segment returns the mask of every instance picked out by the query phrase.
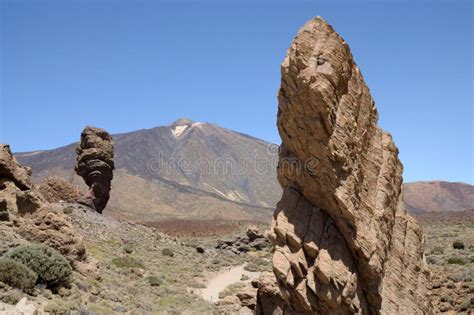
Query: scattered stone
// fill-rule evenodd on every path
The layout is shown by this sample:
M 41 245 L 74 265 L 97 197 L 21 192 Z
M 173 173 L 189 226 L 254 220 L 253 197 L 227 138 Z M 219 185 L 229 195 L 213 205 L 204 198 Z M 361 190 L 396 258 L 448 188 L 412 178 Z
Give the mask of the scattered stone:
M 133 274 L 134 274 L 139 277 L 143 277 L 145 274 L 145 270 L 140 268 L 132 268 L 131 270 Z
M 261 234 L 255 229 L 248 229 L 245 237 L 238 237 L 233 240 L 229 239 L 223 240 L 219 240 L 216 249 L 229 250 L 236 254 L 246 253 L 252 250 L 252 249 L 257 251 L 262 250 L 268 249 L 272 246 L 270 240 L 262 234 Z
M 29 301 L 27 297 L 23 297 L 16 305 L 12 305 L 1 302 L 0 303 L 0 313 L 6 315 L 37 315 L 38 313 L 36 306 L 31 302 Z

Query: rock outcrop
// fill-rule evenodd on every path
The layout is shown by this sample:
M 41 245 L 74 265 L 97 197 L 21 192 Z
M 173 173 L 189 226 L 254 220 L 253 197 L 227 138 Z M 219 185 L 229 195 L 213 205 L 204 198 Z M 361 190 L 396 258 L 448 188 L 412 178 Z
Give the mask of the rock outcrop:
M 261 314 L 427 314 L 431 312 L 431 304 L 428 295 L 429 272 L 424 259 L 424 236 L 417 222 L 405 212 L 401 192 L 403 167 L 398 158 L 398 150 L 389 134 L 377 127 L 378 116 L 375 104 L 345 41 L 322 18 L 315 18 L 302 27 L 292 44 L 282 65 L 282 81 L 279 93 L 278 128 L 282 141 L 278 171 L 278 179 L 284 191 L 274 215 L 270 237 L 275 247 L 273 264 L 278 290 L 265 278 L 267 285 L 260 286 L 258 306 Z
M 30 182 L 30 173 L 29 169 L 20 165 L 12 154 L 9 145 L 0 144 L 0 214 L 5 224 L 1 229 L 3 234 L 12 234 L 11 240 L 18 239 L 14 243 L 19 244 L 25 241 L 43 243 L 54 248 L 66 257 L 74 268 L 84 274 L 90 275 L 96 278 L 100 277 L 96 264 L 87 256 L 83 240 L 75 231 L 67 216 L 54 208 Z M 1 251 L 7 251 L 7 247 L 0 246 Z M 12 230 L 7 233 L 6 229 Z
M 110 197 L 111 183 L 113 177 L 114 163 L 114 143 L 112 138 L 107 131 L 98 128 L 87 126 L 83 131 L 81 135 L 81 140 L 76 149 L 77 157 L 77 162 L 75 168 L 76 173 L 81 176 L 89 187 L 88 196 L 81 202 L 95 209 L 100 214 L 106 206 Z
M 52 176 L 44 179 L 38 184 L 38 189 L 46 200 L 51 203 L 65 202 L 70 203 L 76 203 L 80 200 L 82 196 L 79 188 L 67 181 L 63 179 L 56 177 Z
M 256 229 L 249 228 L 246 233 L 246 237 L 237 237 L 234 239 L 219 240 L 215 248 L 222 250 L 228 250 L 236 254 L 246 253 L 252 250 L 258 251 L 262 250 L 269 249 L 272 245 L 268 238 L 263 234 L 262 234 Z

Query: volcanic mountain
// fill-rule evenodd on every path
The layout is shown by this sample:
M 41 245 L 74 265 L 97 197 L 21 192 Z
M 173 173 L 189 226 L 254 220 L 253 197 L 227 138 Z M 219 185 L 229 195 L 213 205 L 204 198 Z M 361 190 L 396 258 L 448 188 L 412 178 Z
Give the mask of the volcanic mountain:
M 280 196 L 281 190 L 276 180 L 276 165 L 278 158 L 278 147 L 262 140 L 208 123 L 194 122 L 187 119 L 179 119 L 170 125 L 113 135 L 116 153 L 116 170 L 114 176 L 110 206 L 111 210 L 122 216 L 134 218 L 138 215 L 143 215 L 150 220 L 161 220 L 171 218 L 221 218 L 241 220 L 260 218 L 269 218 L 271 214 L 269 208 L 273 208 Z M 53 175 L 65 178 L 76 184 L 81 185 L 83 181 L 74 174 L 76 142 L 66 146 L 51 150 L 15 154 L 20 163 L 32 167 L 34 180 L 38 181 L 44 177 Z
M 184 219 L 269 220 L 272 210 L 281 196 L 281 189 L 276 180 L 276 167 L 278 160 L 278 146 L 262 140 L 209 123 L 195 122 L 188 119 L 180 119 L 169 125 L 114 135 L 116 153 L 116 170 L 114 176 L 112 192 L 108 210 L 117 215 L 135 220 L 139 218 L 150 220 Z M 468 184 L 433 181 L 408 183 L 404 184 L 404 195 L 407 209 L 412 212 L 462 211 L 474 208 L 474 187 Z M 51 150 L 20 153 L 15 154 L 21 164 L 32 167 L 34 180 L 38 181 L 47 176 L 55 175 L 67 179 L 80 187 L 84 183 L 74 172 L 76 142 L 66 146 Z

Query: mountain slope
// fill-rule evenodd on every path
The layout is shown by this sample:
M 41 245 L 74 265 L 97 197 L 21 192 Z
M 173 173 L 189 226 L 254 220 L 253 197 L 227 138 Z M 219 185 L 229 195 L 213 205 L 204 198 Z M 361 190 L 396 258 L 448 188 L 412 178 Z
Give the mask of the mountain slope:
M 211 124 L 194 122 L 187 119 L 180 119 L 169 125 L 114 135 L 116 150 L 116 165 L 117 169 L 113 183 L 112 196 L 108 211 L 115 211 L 117 215 L 130 217 L 143 215 L 158 219 L 193 217 L 209 218 L 216 217 L 240 219 L 250 219 L 254 215 L 260 219 L 272 213 L 267 208 L 273 208 L 281 196 L 281 189 L 276 178 L 276 167 L 278 160 L 277 147 L 258 139 Z M 412 212 L 456 212 L 474 208 L 474 186 L 466 184 L 437 181 L 404 183 L 404 196 L 407 209 Z M 76 143 L 52 150 L 21 153 L 14 154 L 23 165 L 31 166 L 33 170 L 33 179 L 38 180 L 46 176 L 55 174 L 82 185 L 82 180 L 75 178 L 73 170 L 76 156 L 75 149 Z
M 276 180 L 276 165 L 278 158 L 274 148 L 267 142 L 214 125 L 206 123 L 198 123 L 185 119 L 181 119 L 170 125 L 114 135 L 116 154 L 116 168 L 147 180 L 165 180 L 211 193 L 229 200 L 254 206 L 273 207 L 279 199 L 281 190 Z M 40 151 L 15 154 L 21 163 L 32 167 L 34 179 L 44 177 L 53 169 L 72 170 L 75 162 L 75 143 L 70 145 L 49 151 Z
M 474 209 L 474 186 L 463 183 L 457 183 L 442 181 L 427 181 L 425 182 L 418 182 L 408 183 L 404 185 L 404 200 L 409 211 L 414 212 L 456 212 Z

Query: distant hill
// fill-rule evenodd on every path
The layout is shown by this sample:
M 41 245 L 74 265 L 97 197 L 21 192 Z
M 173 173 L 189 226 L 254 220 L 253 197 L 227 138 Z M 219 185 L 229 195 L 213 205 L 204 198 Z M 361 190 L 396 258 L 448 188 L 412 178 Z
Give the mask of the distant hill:
M 408 210 L 415 213 L 420 212 L 457 212 L 474 209 L 474 186 L 464 183 L 440 181 L 423 181 L 404 184 L 404 200 Z
M 116 145 L 116 170 L 114 174 L 112 194 L 108 210 L 118 216 L 142 220 L 191 219 L 202 219 L 269 220 L 272 211 L 281 196 L 281 189 L 276 178 L 276 167 L 278 158 L 276 146 L 262 140 L 208 123 L 194 122 L 188 119 L 179 119 L 170 125 L 113 135 Z M 474 186 L 467 184 L 432 181 L 408 183 L 404 184 L 404 196 L 408 211 L 416 213 L 433 212 L 452 212 L 468 210 L 474 208 Z M 46 176 L 55 175 L 65 178 L 78 185 L 84 187 L 83 181 L 75 175 L 73 170 L 76 156 L 75 149 L 76 143 L 52 150 L 28 152 L 15 154 L 21 163 L 33 167 L 33 179 L 37 181 Z

